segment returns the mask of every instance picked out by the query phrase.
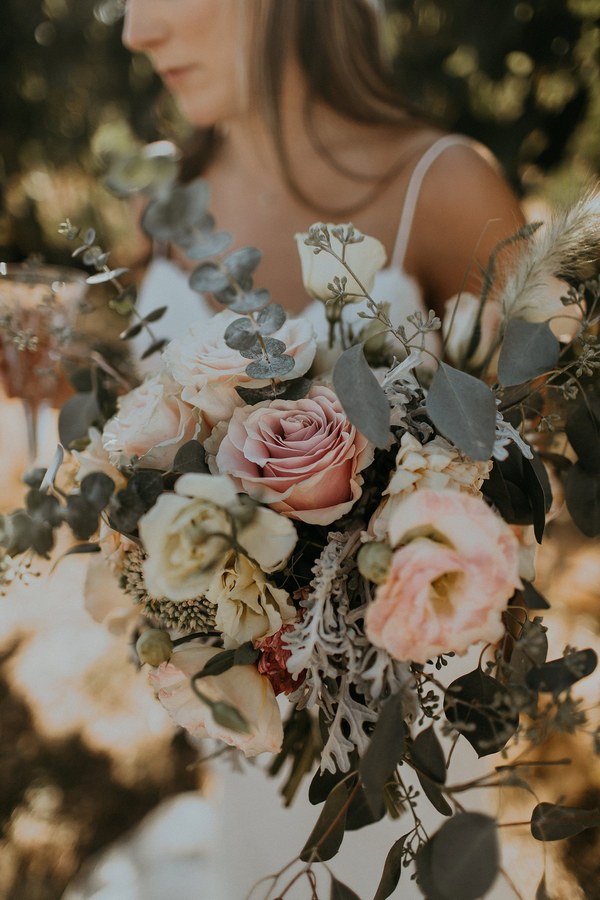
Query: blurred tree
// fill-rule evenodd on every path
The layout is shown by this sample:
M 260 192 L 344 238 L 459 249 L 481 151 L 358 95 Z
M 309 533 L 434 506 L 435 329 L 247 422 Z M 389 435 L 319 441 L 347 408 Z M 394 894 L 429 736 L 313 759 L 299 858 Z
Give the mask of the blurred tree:
M 0 260 L 20 259 L 32 252 L 41 252 L 49 261 L 66 262 L 69 250 L 56 235 L 56 221 L 67 215 L 87 224 L 97 225 L 106 242 L 127 256 L 132 228 L 122 205 L 116 207 L 97 183 L 99 151 L 130 139 L 130 131 L 145 142 L 163 135 L 184 135 L 172 106 L 143 56 L 130 56 L 120 43 L 122 0 L 3 0 L 4 27 L 0 30 L 0 70 L 5 88 L 0 94 Z M 600 172 L 599 114 L 600 0 L 386 0 L 390 19 L 387 33 L 395 60 L 395 79 L 406 94 L 448 127 L 477 137 L 494 150 L 515 186 L 529 189 L 540 177 L 562 163 L 581 160 Z
M 516 188 L 527 187 L 538 175 L 581 155 L 595 171 L 600 170 L 600 149 L 598 142 L 600 35 L 600 0 L 395 0 L 389 0 L 390 36 L 395 48 L 395 75 L 398 85 L 414 101 L 450 128 L 478 138 L 495 152 Z

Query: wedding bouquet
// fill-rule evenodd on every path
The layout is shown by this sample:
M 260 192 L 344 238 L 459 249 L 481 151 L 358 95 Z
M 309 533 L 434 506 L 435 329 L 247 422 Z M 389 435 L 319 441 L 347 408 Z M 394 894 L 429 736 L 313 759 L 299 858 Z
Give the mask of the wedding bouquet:
M 161 352 L 155 372 L 136 387 L 106 364 L 96 366 L 87 383 L 60 411 L 60 447 L 50 468 L 29 474 L 26 506 L 2 520 L 3 569 L 7 581 L 36 554 L 50 554 L 56 529 L 66 523 L 78 540 L 70 551 L 95 553 L 88 580 L 90 595 L 104 596 L 114 575 L 140 664 L 148 666 L 150 683 L 173 719 L 195 739 L 214 738 L 249 756 L 272 753 L 271 774 L 288 767 L 283 792 L 287 803 L 310 775 L 309 799 L 322 810 L 296 862 L 316 897 L 312 868 L 336 855 L 345 831 L 369 825 L 385 816 L 404 817 L 375 891 L 375 900 L 391 896 L 405 868 L 412 868 L 426 897 L 470 899 L 485 895 L 501 870 L 497 822 L 492 815 L 466 811 L 457 795 L 476 785 L 521 785 L 534 748 L 553 732 L 593 731 L 572 686 L 596 667 L 595 651 L 567 648 L 563 657 L 548 662 L 546 629 L 537 613 L 548 605 L 534 586 L 533 551 L 563 492 L 574 523 L 589 537 L 600 534 L 600 398 L 594 377 L 600 367 L 600 288 L 592 268 L 600 237 L 600 202 L 590 196 L 543 227 L 529 225 L 498 248 L 483 276 L 482 296 L 461 295 L 449 302 L 445 325 L 432 313 L 391 322 L 388 305 L 371 299 L 374 277 L 386 260 L 382 245 L 349 225 L 317 224 L 296 237 L 307 293 L 324 305 L 330 340 L 320 345 L 307 318 L 293 319 L 251 280 L 261 254 L 251 247 L 228 252 L 232 236 L 215 230 L 204 182 L 176 183 L 173 157 L 155 148 L 117 165 L 110 179 L 124 193 L 142 188 L 150 197 L 142 224 L 154 239 L 177 243 L 197 263 L 189 284 L 223 304 L 224 310 L 168 343 L 151 332 L 164 307 L 136 320 L 134 289 L 120 284 L 126 270 L 112 269 L 90 230 L 73 253 L 96 270 L 89 283 L 112 282 L 118 290 L 112 305 L 135 319 L 122 335 L 125 341 L 149 332 L 148 355 Z M 600 824 L 600 812 L 540 801 L 530 813 L 534 839 L 556 840 Z M 452 783 L 447 772 L 455 742 L 468 742 L 479 757 L 503 753 L 503 762 L 469 785 Z M 477 646 L 479 664 L 447 682 L 448 660 Z M 431 804 L 445 822 L 431 835 L 421 821 L 421 804 Z M 332 875 L 332 898 L 358 896 Z M 80 233 L 67 221 L 61 231 L 74 242 Z M 513 260 L 499 278 L 496 271 L 503 253 Z M 296 876 L 276 894 L 283 898 Z M 600 753 L 599 730 L 591 738 Z

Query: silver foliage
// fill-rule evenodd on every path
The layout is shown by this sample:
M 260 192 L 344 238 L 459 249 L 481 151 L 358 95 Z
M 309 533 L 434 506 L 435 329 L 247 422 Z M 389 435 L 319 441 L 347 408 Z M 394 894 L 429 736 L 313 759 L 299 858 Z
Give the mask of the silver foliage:
M 305 612 L 302 619 L 285 637 L 285 645 L 292 652 L 286 667 L 293 674 L 306 673 L 304 681 L 289 698 L 301 708 L 319 706 L 325 717 L 329 732 L 321 757 L 321 770 L 348 772 L 351 765 L 351 755 L 355 750 L 361 755 L 366 749 L 369 739 L 366 727 L 376 722 L 382 704 L 386 697 L 406 688 L 412 681 L 408 664 L 395 661 L 384 651 L 373 646 L 365 636 L 363 620 L 369 598 L 367 586 L 355 568 L 354 554 L 360 542 L 360 532 L 347 533 L 329 533 L 329 539 L 313 569 L 314 576 L 308 595 L 300 604 Z

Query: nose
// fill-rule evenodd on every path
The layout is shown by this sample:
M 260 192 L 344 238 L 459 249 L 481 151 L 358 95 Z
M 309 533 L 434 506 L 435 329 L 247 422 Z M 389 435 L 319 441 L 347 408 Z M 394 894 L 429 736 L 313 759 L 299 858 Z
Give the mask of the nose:
M 155 0 L 127 0 L 125 11 L 122 38 L 123 44 L 130 50 L 134 52 L 146 52 L 151 50 L 165 39 L 168 27 L 168 23 L 160 14 Z

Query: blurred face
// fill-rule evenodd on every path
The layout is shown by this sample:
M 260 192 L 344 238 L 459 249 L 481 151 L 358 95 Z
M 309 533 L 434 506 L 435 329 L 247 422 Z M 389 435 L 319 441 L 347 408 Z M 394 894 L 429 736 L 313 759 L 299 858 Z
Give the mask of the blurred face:
M 132 51 L 145 53 L 165 84 L 175 97 L 183 114 L 195 126 L 208 127 L 235 117 L 245 111 L 241 75 L 243 65 L 242 6 L 238 0 L 127 0 L 122 42 Z

